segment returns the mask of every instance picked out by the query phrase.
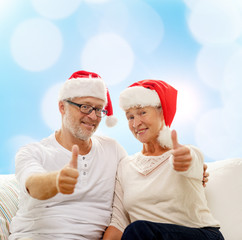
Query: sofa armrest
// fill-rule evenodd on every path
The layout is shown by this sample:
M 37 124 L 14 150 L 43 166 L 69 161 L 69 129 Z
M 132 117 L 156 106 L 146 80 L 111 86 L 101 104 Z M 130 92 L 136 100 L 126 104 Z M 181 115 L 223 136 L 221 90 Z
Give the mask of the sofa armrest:
M 6 175 L 0 175 L 0 239 L 7 240 L 9 235 L 9 226 L 11 222 L 13 216 L 15 215 L 18 208 L 18 204 L 19 186 L 14 174 L 8 174 Z
M 227 159 L 225 160 L 207 163 L 208 167 L 208 171 L 210 175 L 209 180 L 205 189 L 208 205 L 214 217 L 220 222 L 221 230 L 226 240 L 237 240 L 242 239 L 242 158 L 235 158 L 233 159 Z

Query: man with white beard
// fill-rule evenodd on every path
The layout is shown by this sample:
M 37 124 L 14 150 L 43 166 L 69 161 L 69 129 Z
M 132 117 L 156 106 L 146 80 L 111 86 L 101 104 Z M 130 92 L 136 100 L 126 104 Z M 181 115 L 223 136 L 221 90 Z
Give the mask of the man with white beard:
M 101 121 L 102 117 L 107 116 L 106 123 L 109 127 L 115 125 L 116 121 L 113 115 L 112 105 L 108 90 L 105 86 L 104 82 L 98 74 L 84 71 L 77 71 L 63 85 L 59 94 L 59 110 L 62 116 L 62 125 L 60 129 L 48 137 L 36 143 L 29 144 L 21 148 L 16 156 L 16 176 L 20 184 L 19 209 L 10 226 L 10 240 L 31 238 L 35 240 L 52 239 L 101 239 L 104 231 L 110 221 L 116 171 L 119 161 L 127 155 L 126 151 L 114 139 L 93 135 Z

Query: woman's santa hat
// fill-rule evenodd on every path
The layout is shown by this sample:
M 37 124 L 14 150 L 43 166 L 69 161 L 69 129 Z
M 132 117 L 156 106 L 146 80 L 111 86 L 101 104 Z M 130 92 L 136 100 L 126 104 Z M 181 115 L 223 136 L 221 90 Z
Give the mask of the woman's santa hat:
M 122 109 L 126 110 L 133 107 L 140 107 L 151 106 L 155 107 L 160 106 L 162 107 L 165 125 L 160 132 L 158 139 L 162 146 L 167 147 L 172 147 L 172 143 L 170 135 L 170 126 L 174 118 L 176 112 L 177 96 L 177 90 L 170 85 L 163 81 L 159 80 L 152 80 L 148 79 L 146 80 L 138 81 L 129 86 L 128 88 L 121 92 L 119 100 L 119 104 Z
M 60 90 L 59 95 L 59 101 L 70 98 L 81 97 L 93 97 L 98 98 L 104 100 L 105 104 L 105 110 L 107 110 L 107 112 L 106 125 L 109 127 L 113 127 L 117 122 L 117 118 L 113 116 L 113 111 L 112 104 L 109 92 L 105 85 L 103 80 L 98 74 L 81 70 L 76 72 L 72 74 L 70 78 L 65 82 Z

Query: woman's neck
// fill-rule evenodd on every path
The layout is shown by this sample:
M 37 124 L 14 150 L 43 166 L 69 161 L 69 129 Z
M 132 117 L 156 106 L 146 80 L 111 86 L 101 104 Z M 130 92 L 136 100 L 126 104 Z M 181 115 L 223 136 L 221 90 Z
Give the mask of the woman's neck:
M 157 156 L 161 155 L 166 152 L 170 150 L 169 148 L 165 148 L 161 147 L 159 143 L 157 142 L 153 143 L 144 143 L 143 146 L 143 150 L 141 151 L 143 155 L 148 156 Z

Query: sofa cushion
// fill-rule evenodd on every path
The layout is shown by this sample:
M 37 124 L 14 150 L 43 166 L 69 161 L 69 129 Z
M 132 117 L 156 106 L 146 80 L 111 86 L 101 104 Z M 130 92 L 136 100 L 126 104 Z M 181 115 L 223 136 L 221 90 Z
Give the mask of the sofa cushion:
M 221 226 L 221 230 L 226 240 L 238 240 L 242 239 L 242 159 L 229 159 L 208 163 L 209 180 L 205 189 L 208 204 L 214 217 L 219 221 Z
M 19 186 L 16 179 L 14 174 L 9 174 L 7 175 L 0 175 L 0 239 L 7 240 L 9 235 L 9 226 L 13 216 L 15 215 L 18 208 L 18 202 Z

